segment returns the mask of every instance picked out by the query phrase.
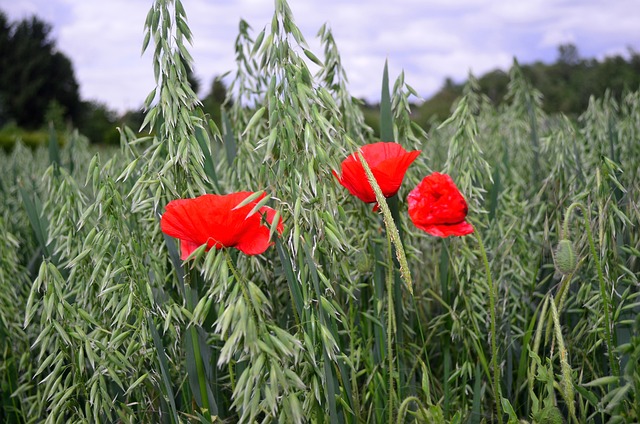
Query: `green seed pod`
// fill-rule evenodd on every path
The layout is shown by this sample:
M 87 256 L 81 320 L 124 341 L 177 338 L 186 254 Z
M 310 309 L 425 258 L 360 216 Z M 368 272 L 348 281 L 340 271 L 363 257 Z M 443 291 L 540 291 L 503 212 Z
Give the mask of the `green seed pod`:
M 563 424 L 564 422 L 563 416 L 558 408 L 554 406 L 546 406 L 539 414 L 539 416 L 535 423 L 544 424 Z
M 557 271 L 564 275 L 572 273 L 576 268 L 577 264 L 577 260 L 573 246 L 572 242 L 566 239 L 562 239 L 558 244 L 557 249 L 555 255 L 555 263 Z
M 361 273 L 365 273 L 371 271 L 372 267 L 372 262 L 367 254 L 366 254 L 362 252 L 358 252 L 356 258 L 356 269 Z

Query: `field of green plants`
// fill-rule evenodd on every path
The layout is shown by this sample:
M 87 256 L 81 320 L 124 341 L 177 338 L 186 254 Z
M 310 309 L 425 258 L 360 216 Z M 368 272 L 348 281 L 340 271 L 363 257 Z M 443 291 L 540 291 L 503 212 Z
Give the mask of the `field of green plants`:
M 409 99 L 415 92 L 401 74 L 390 82 L 386 69 L 380 69 L 381 96 L 380 139 L 366 126 L 357 100 L 349 94 L 347 76 L 328 25 L 317 32 L 323 50 L 311 52 L 285 0 L 276 0 L 273 20 L 260 32 L 241 22 L 235 43 L 237 64 L 220 128 L 203 114 L 186 78 L 191 35 L 180 0 L 155 0 L 145 23 L 144 48 L 152 51 L 157 88 L 148 96 L 145 132 L 122 127 L 120 150 L 96 152 L 80 134 L 67 134 L 62 148 L 52 132 L 49 148 L 30 149 L 20 142 L 10 151 L 0 150 L 0 423 L 174 423 L 209 422 L 350 423 L 634 423 L 640 421 L 640 91 L 630 91 L 622 98 L 594 98 L 580 117 L 548 116 L 541 110 L 543 100 L 514 64 L 505 105 L 495 108 L 479 90 L 472 75 L 449 118 L 426 132 L 411 121 Z M 440 237 L 414 225 L 407 195 L 433 171 L 449 175 L 468 205 L 466 235 Z M 388 192 L 388 180 L 361 147 L 383 141 L 397 141 L 406 152 L 421 151 L 407 167 L 397 194 Z M 243 192 L 244 202 L 226 211 L 217 206 L 202 211 L 189 209 L 181 231 L 205 238 L 200 240 L 168 235 L 169 202 L 209 194 L 224 195 Z M 341 163 L 350 156 L 363 171 L 360 188 L 376 194 L 367 204 L 342 185 Z M 238 240 L 213 238 L 206 231 L 237 234 Z M 256 247 L 258 232 L 264 251 Z

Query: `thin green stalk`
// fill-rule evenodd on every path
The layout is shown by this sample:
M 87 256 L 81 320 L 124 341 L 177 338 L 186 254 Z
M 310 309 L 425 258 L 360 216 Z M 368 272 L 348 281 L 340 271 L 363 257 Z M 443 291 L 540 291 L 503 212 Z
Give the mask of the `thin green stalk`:
M 189 328 L 189 332 L 194 354 L 196 368 L 198 376 L 198 380 L 202 405 L 202 409 L 206 412 L 207 416 L 211 416 L 210 404 L 209 406 L 206 378 L 206 374 L 199 344 L 197 331 L 195 325 L 191 325 Z M 187 272 L 185 276 L 187 291 L 186 296 L 187 309 L 192 312 L 194 309 L 194 304 L 192 296 L 192 289 L 190 285 L 190 274 Z
M 562 389 L 561 393 L 564 397 L 567 408 L 569 411 L 570 416 L 575 424 L 579 424 L 575 413 L 574 392 L 570 366 L 567 359 L 568 354 L 563 340 L 558 311 L 555 305 L 555 301 L 552 296 L 552 301 L 550 303 L 552 315 L 552 319 L 554 326 L 556 341 L 557 341 L 560 358 L 562 377 Z
M 574 202 L 568 208 L 565 217 L 563 229 L 565 238 L 568 234 L 568 225 L 570 216 L 573 210 L 578 207 L 582 209 L 585 229 L 587 234 L 591 254 L 593 258 L 598 277 L 601 298 L 603 303 L 604 311 L 605 341 L 607 345 L 608 356 L 610 368 L 614 376 L 619 376 L 619 370 L 614 357 L 614 345 L 611 332 L 610 304 L 610 300 L 607 294 L 607 291 L 599 256 L 597 252 L 590 224 L 590 212 L 581 202 Z
M 497 359 L 498 357 L 498 353 L 496 341 L 496 314 L 495 301 L 496 295 L 494 285 L 492 280 L 490 268 L 486 251 L 480 235 L 476 227 L 475 232 L 481 252 L 486 274 L 489 291 L 490 313 L 490 329 L 491 345 L 493 376 L 493 387 L 498 424 L 502 424 L 501 390 L 500 389 L 500 372 Z
M 405 398 L 399 408 L 397 420 L 397 424 L 405 423 L 405 417 L 409 408 L 410 403 L 415 402 L 418 406 L 418 410 L 420 413 L 424 422 L 427 422 L 429 418 L 425 412 L 425 408 L 419 398 L 415 396 L 410 396 Z
M 387 231 L 388 250 L 390 259 L 387 277 L 387 305 L 388 309 L 387 328 L 387 349 L 389 389 L 388 390 L 388 414 L 389 424 L 393 424 L 394 418 L 394 366 L 393 343 L 393 336 L 395 333 L 395 323 L 393 299 L 393 272 L 394 274 L 392 247 L 389 234 Z
M 382 212 L 389 244 L 389 250 L 390 262 L 389 273 L 387 277 L 388 315 L 387 347 L 388 351 L 389 375 L 389 423 L 393 424 L 393 398 L 394 394 L 393 373 L 393 365 L 392 344 L 395 333 L 395 325 L 393 305 L 393 275 L 394 263 L 391 251 L 391 244 L 395 246 L 396 255 L 399 265 L 402 278 L 406 283 L 410 293 L 413 295 L 413 288 L 412 280 L 403 246 L 400 237 L 398 229 L 394 221 L 390 208 L 368 164 L 362 155 L 358 150 L 357 155 L 362 165 L 368 180 L 375 194 L 379 206 Z M 390 331 L 394 330 L 393 335 Z
M 238 272 L 234 264 L 228 251 L 225 251 L 226 258 L 228 266 L 234 276 L 236 280 L 240 285 L 242 293 L 246 303 L 251 308 L 252 314 L 257 326 L 261 325 L 264 323 L 261 316 L 259 308 L 255 304 L 251 298 L 247 282 Z
M 368 180 L 375 194 L 377 202 L 383 215 L 383 219 L 385 223 L 386 230 L 395 247 L 397 257 L 399 264 L 401 276 L 407 285 L 409 291 L 413 296 L 413 285 L 412 280 L 403 246 L 400 240 L 398 229 L 395 224 L 389 207 L 381 190 L 368 164 L 359 150 L 357 154 L 362 165 Z

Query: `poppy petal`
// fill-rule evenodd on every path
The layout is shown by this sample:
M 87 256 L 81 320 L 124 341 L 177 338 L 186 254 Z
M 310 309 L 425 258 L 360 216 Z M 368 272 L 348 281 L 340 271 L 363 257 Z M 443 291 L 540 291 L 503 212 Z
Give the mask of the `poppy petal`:
M 180 239 L 181 256 L 183 260 L 201 245 L 206 244 L 208 250 L 212 248 L 235 247 L 247 254 L 256 254 L 263 253 L 270 245 L 269 234 L 269 227 L 264 225 L 262 215 L 266 215 L 268 221 L 272 221 L 275 215 L 275 210 L 267 207 L 260 208 L 260 213 L 247 216 L 256 205 L 266 195 L 263 194 L 242 207 L 237 206 L 254 193 L 250 192 L 239 192 L 226 195 L 218 195 L 208 194 L 192 199 L 179 199 L 169 202 L 161 219 L 161 229 L 165 234 Z M 284 231 L 281 218 L 277 228 L 279 235 Z
M 181 240 L 180 244 L 181 254 L 180 256 L 181 260 L 185 260 L 191 253 L 197 249 L 200 245 L 188 240 Z
M 402 183 L 405 173 L 410 165 L 420 153 L 420 151 L 407 152 L 400 144 L 393 142 L 380 142 L 362 146 L 360 150 L 382 192 L 385 197 L 390 197 L 396 194 Z M 333 170 L 334 175 L 343 186 L 353 195 L 367 203 L 376 202 L 375 194 L 370 184 L 358 155 L 355 153 L 348 156 L 342 163 L 340 176 Z
M 258 227 L 251 228 L 251 230 L 243 233 L 234 247 L 248 255 L 255 255 L 264 253 L 271 244 L 269 228 L 263 225 L 259 225 Z
M 416 227 L 421 229 L 431 235 L 439 237 L 460 236 L 467 235 L 473 233 L 474 229 L 470 223 L 464 221 L 459 223 L 450 225 L 440 224 L 442 225 L 420 225 L 416 224 Z
M 465 221 L 468 211 L 468 207 L 466 201 L 449 175 L 434 172 L 422 180 L 409 194 L 407 199 L 409 215 L 415 226 L 432 235 L 442 237 L 467 235 L 473 232 L 473 226 Z

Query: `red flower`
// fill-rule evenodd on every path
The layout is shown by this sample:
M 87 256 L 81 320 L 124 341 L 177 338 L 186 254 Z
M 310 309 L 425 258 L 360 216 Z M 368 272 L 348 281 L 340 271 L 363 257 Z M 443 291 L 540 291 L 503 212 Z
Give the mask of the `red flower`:
M 208 194 L 192 199 L 180 199 L 169 202 L 161 219 L 161 229 L 166 234 L 181 240 L 181 259 L 185 259 L 196 249 L 203 244 L 207 244 L 207 250 L 213 248 L 234 247 L 246 254 L 251 255 L 261 254 L 271 245 L 270 238 L 270 229 L 262 223 L 263 215 L 270 225 L 275 217 L 275 210 L 265 206 L 251 216 L 247 216 L 260 199 L 264 198 L 264 194 L 241 208 L 236 207 L 253 192 L 239 192 L 225 195 Z M 282 234 L 283 230 L 282 218 L 277 227 L 278 234 Z
M 465 221 L 468 210 L 467 203 L 449 175 L 434 172 L 422 180 L 408 195 L 408 211 L 411 219 L 417 227 L 434 236 L 442 237 L 467 235 L 474 231 L 473 226 Z
M 379 142 L 363 146 L 359 149 L 371 170 L 384 196 L 388 198 L 396 194 L 399 189 L 405 174 L 410 165 L 421 152 L 417 150 L 408 152 L 399 144 L 394 142 Z M 334 170 L 332 173 L 344 187 L 348 189 L 350 193 L 367 203 L 376 202 L 375 194 L 367 178 L 366 174 L 357 154 L 353 153 L 344 160 L 341 165 L 341 177 Z

